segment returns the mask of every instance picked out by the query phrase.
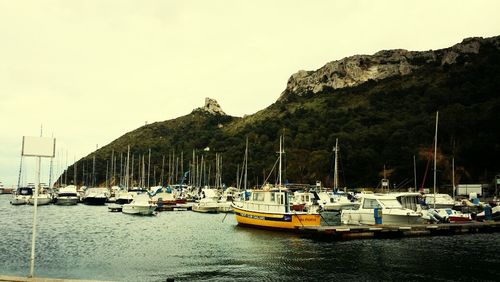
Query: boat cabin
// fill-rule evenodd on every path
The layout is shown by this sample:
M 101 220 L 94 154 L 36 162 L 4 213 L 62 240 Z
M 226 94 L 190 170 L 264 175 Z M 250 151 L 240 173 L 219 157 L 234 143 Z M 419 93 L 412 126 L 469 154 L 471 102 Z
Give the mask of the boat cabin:
M 257 210 L 265 212 L 286 213 L 290 212 L 290 205 L 289 192 L 285 190 L 252 190 L 250 194 L 248 201 L 245 201 L 245 205 L 248 209 L 253 210 Z

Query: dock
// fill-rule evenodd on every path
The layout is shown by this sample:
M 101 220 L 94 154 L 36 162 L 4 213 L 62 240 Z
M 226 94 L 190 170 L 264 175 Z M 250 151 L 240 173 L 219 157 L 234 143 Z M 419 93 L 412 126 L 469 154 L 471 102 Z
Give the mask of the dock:
M 298 231 L 306 237 L 315 239 L 328 240 L 372 239 L 387 238 L 418 237 L 416 236 L 439 236 L 463 234 L 488 233 L 500 232 L 500 222 L 470 222 L 468 223 L 454 223 L 432 224 L 404 225 L 351 225 L 329 226 L 309 226 L 299 227 Z

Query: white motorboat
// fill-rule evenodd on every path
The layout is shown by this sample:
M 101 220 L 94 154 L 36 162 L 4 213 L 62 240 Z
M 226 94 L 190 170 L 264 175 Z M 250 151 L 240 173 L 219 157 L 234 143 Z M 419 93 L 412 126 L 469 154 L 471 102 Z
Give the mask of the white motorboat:
M 87 188 L 83 197 L 83 201 L 85 204 L 92 205 L 104 205 L 109 197 L 110 196 L 110 192 L 108 188 L 104 187 L 96 187 L 92 188 Z
M 40 189 L 39 192 L 38 196 L 36 196 L 37 200 L 37 205 L 47 205 L 51 203 L 52 202 L 52 198 L 50 194 L 44 189 Z M 34 205 L 35 199 L 35 195 L 34 195 L 30 198 L 29 198 L 27 203 L 31 205 Z
M 319 200 L 319 204 L 324 211 L 340 211 L 346 209 L 355 209 L 359 207 L 359 203 L 354 197 L 349 194 L 345 193 L 321 192 L 318 193 Z
M 10 199 L 10 204 L 15 205 L 23 205 L 28 203 L 28 199 L 30 199 L 33 195 L 34 187 L 19 187 L 12 196 L 11 201 Z
M 306 211 L 313 210 L 314 212 L 318 212 L 319 204 L 319 198 L 317 194 L 317 193 L 298 191 L 297 191 L 293 193 L 293 197 L 291 200 L 290 207 L 291 205 L 291 210 L 296 211 Z
M 56 202 L 54 202 L 58 205 L 75 205 L 77 204 L 79 199 L 78 200 L 77 187 L 74 185 L 69 185 L 67 186 L 59 189 L 59 190 L 56 196 Z
M 152 215 L 156 209 L 156 205 L 152 203 L 150 196 L 146 193 L 141 193 L 143 194 L 137 194 L 134 198 L 131 203 L 125 204 L 123 204 L 122 208 L 122 212 L 126 214 L 147 215 Z
M 216 189 L 203 188 L 201 194 L 201 198 L 197 203 L 193 204 L 192 209 L 192 211 L 206 213 L 217 213 L 218 211 L 219 204 L 218 202 L 219 196 Z
M 218 200 L 218 206 L 217 211 L 220 212 L 233 212 L 231 205 L 234 202 L 239 202 L 240 200 L 240 195 L 239 190 L 233 187 L 229 187 L 223 192 L 221 197 Z
M 425 202 L 429 207 L 430 208 L 452 208 L 455 206 L 455 202 L 453 198 L 450 195 L 446 194 L 426 194 L 425 197 Z
M 396 199 L 395 195 L 387 194 L 361 194 L 359 201 L 361 202 L 357 209 L 347 210 L 342 210 L 341 215 L 341 222 L 344 224 L 351 224 L 355 225 L 360 224 L 365 224 L 367 225 L 376 224 L 375 212 L 381 212 L 382 225 L 417 224 L 422 223 L 425 221 L 422 217 L 422 213 L 414 211 L 410 209 L 403 208 L 400 202 Z
M 120 190 L 116 192 L 115 193 L 115 203 L 119 205 L 127 204 L 132 202 L 133 198 L 137 195 L 137 192 L 130 192 L 126 190 Z
M 428 208 L 430 209 L 426 212 L 437 221 L 439 222 L 450 223 L 459 223 L 468 222 L 472 221 L 471 215 L 468 213 L 462 213 L 461 211 L 457 211 L 450 208 Z

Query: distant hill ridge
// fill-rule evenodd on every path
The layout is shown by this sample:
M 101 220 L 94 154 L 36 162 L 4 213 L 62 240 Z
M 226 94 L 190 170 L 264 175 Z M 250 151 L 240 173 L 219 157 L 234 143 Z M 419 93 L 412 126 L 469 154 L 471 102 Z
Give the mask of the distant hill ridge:
M 457 63 L 457 58 L 473 54 L 478 54 L 482 45 L 486 44 L 494 46 L 500 50 L 500 39 L 498 36 L 489 38 L 476 37 L 464 39 L 462 42 L 451 47 L 434 51 L 409 51 L 401 49 L 379 51 L 373 55 L 356 55 L 339 60 L 330 62 L 321 68 L 315 71 L 306 71 L 302 70 L 294 74 L 289 78 L 286 89 L 282 93 L 279 99 L 284 101 L 290 95 L 301 95 L 305 93 L 320 93 L 329 88 L 336 89 L 356 86 L 371 80 L 377 81 L 391 77 L 410 75 L 415 71 L 426 65 L 441 66 L 453 64 Z
M 372 55 L 356 55 L 328 63 L 317 71 L 300 71 L 290 77 L 287 86 L 275 103 L 257 113 L 240 118 L 226 115 L 215 100 L 207 98 L 203 107 L 195 109 L 189 114 L 175 119 L 149 124 L 127 133 L 77 162 L 77 182 L 84 180 L 88 183 L 92 158 L 96 156 L 96 182 L 105 183 L 106 167 L 111 167 L 111 155 L 122 159 L 122 172 L 128 144 L 131 146 L 131 158 L 135 158 L 133 179 L 139 175 L 138 158 L 151 150 L 151 182 L 177 182 L 182 171 L 194 173 L 196 169 L 191 166 L 193 151 L 198 159 L 202 156 L 212 170 L 205 178 L 214 177 L 215 151 L 223 156 L 223 182 L 227 185 L 236 185 L 236 174 L 240 170 L 247 136 L 249 141 L 249 185 L 260 185 L 268 177 L 273 183 L 274 174 L 269 175 L 275 162 L 279 135 L 285 135 L 285 153 L 284 179 L 292 183 L 315 183 L 317 179 L 330 186 L 333 163 L 332 147 L 338 137 L 340 146 L 341 185 L 352 187 L 378 186 L 384 165 L 392 187 L 413 187 L 413 157 L 416 157 L 418 186 L 431 183 L 423 177 L 428 162 L 434 131 L 434 118 L 436 111 L 440 112 L 439 136 L 438 185 L 444 187 L 451 185 L 451 158 L 455 159 L 458 183 L 491 182 L 495 174 L 500 173 L 500 120 L 498 116 L 500 109 L 500 36 L 488 38 L 469 38 L 449 48 L 433 51 L 420 52 L 401 50 L 380 51 Z M 68 169 L 68 179 L 72 179 L 74 166 Z M 176 168 L 167 168 L 167 163 L 175 164 Z M 173 170 L 177 171 L 177 176 L 171 176 Z

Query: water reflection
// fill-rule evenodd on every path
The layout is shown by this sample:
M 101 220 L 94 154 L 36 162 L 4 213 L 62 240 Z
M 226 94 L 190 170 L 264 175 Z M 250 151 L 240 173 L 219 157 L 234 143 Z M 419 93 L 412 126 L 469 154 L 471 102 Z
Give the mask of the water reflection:
M 108 212 L 106 207 L 78 205 L 74 206 L 53 206 L 40 207 L 35 273 L 39 276 L 62 278 L 131 281 L 164 281 L 169 276 L 178 281 L 279 281 L 299 280 L 304 281 L 363 280 L 495 280 L 500 274 L 500 260 L 494 247 L 500 243 L 500 234 L 482 234 L 445 237 L 411 238 L 379 240 L 363 240 L 332 242 L 321 242 L 303 238 L 296 234 L 237 226 L 233 214 L 224 218 L 223 214 L 203 214 L 183 211 L 173 212 L 163 212 L 151 217 L 142 217 Z M 10 206 L 7 195 L 0 198 L 0 219 L 3 242 L 0 246 L 0 273 L 6 275 L 24 275 L 28 274 L 31 238 L 32 206 Z

